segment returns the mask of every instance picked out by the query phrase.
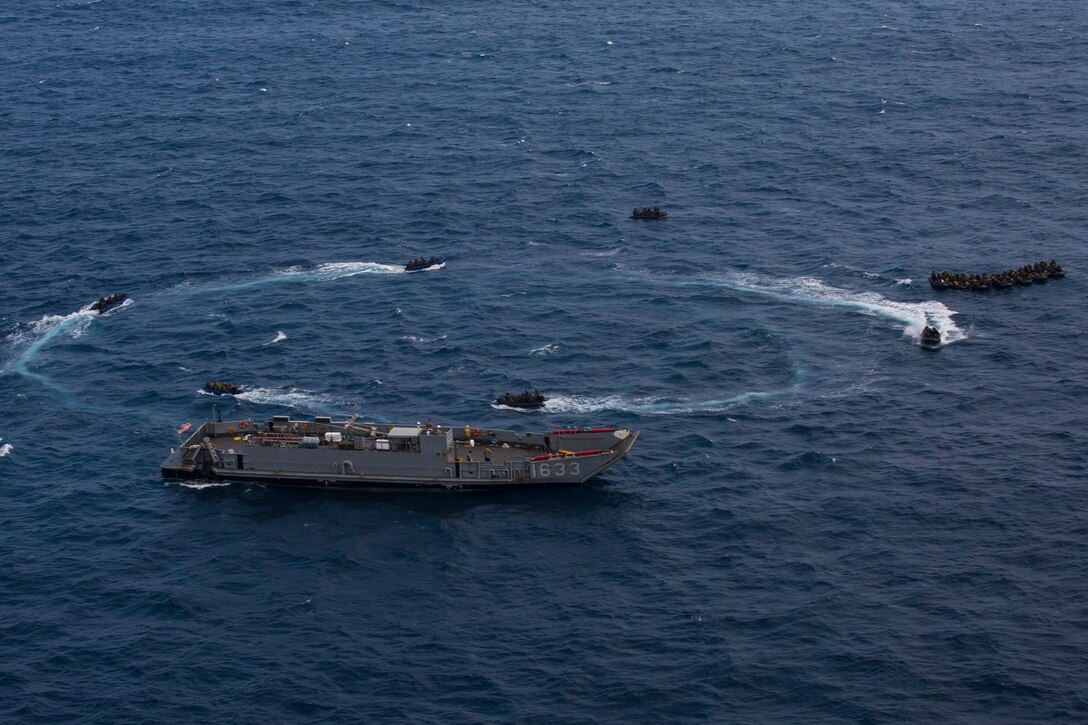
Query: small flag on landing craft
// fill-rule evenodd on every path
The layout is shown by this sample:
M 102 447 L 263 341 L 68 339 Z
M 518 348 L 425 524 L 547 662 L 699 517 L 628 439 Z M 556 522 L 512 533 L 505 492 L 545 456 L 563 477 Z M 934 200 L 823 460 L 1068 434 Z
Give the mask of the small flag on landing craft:
M 191 428 L 191 423 L 186 423 L 176 430 L 177 434 L 180 435 L 182 434 Z

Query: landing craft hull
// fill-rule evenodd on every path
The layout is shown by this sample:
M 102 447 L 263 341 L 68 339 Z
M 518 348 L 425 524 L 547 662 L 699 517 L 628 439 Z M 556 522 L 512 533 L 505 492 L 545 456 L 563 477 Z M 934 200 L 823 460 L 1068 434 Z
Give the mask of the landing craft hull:
M 317 478 L 310 476 L 286 477 L 276 477 L 269 474 L 245 475 L 223 475 L 217 474 L 205 475 L 197 471 L 189 472 L 179 471 L 171 472 L 163 471 L 163 477 L 167 480 L 175 480 L 214 483 L 249 483 L 275 487 L 303 489 L 373 491 L 405 490 L 460 491 L 500 491 L 551 488 L 568 488 L 582 485 L 581 481 L 525 481 L 521 482 L 499 481 L 493 482 L 456 480 L 442 481 L 384 480 L 362 480 L 357 478 L 339 477 Z
M 625 429 L 571 429 L 537 433 L 518 433 L 510 430 L 463 428 L 354 424 L 353 420 L 334 423 L 328 417 L 298 422 L 279 415 L 265 424 L 246 420 L 204 423 L 161 464 L 162 476 L 167 479 L 252 482 L 276 486 L 333 489 L 389 489 L 496 490 L 579 485 L 606 470 L 625 456 L 639 435 Z

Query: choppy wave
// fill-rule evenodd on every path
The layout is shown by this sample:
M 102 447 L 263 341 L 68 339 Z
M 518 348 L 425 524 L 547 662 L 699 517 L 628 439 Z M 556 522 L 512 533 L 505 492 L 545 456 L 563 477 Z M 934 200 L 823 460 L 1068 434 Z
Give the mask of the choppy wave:
M 420 344 L 435 342 L 447 339 L 448 335 L 444 334 L 439 336 L 431 338 L 413 335 L 406 335 L 401 337 L 402 340 Z
M 0 457 L 4 457 L 8 455 L 13 449 L 12 445 L 7 443 L 3 443 L 0 447 Z M 0 442 L 2 442 L 4 438 L 0 438 Z
M 582 252 L 582 256 L 602 258 L 611 257 L 615 256 L 624 252 L 624 247 L 614 247 L 612 248 L 596 251 L 590 251 Z
M 263 344 L 266 346 L 272 345 L 287 339 L 287 335 L 282 331 L 277 331 L 277 332 L 274 338 L 268 342 Z
M 532 349 L 528 352 L 530 356 L 539 358 L 554 355 L 559 353 L 561 349 L 559 345 L 554 343 L 550 343 L 537 348 Z

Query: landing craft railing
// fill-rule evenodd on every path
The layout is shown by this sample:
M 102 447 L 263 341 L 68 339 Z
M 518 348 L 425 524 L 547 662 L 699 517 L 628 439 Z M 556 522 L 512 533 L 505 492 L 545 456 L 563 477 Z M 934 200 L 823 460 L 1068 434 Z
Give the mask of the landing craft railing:
M 295 447 L 301 444 L 303 436 L 284 434 L 264 434 L 252 436 L 252 441 L 257 444 L 266 446 Z

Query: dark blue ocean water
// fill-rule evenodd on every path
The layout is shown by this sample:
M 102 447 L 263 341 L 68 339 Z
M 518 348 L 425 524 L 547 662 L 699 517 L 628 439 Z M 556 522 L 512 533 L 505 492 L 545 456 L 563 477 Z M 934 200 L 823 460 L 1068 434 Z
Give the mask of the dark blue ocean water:
M 1086 487 L 1088 139 L 1088 9 L 1083 2 L 683 2 L 450 3 L 149 0 L 33 3 L 0 0 L 0 702 L 0 719 L 24 722 L 1083 722 L 1088 720 L 1088 501 Z M 495 495 L 303 493 L 254 486 L 190 487 L 162 483 L 158 469 L 180 426 L 212 415 L 204 380 L 230 377 L 252 389 L 220 410 L 237 416 L 359 414 L 366 420 L 482 424 L 536 430 L 573 425 L 629 425 L 643 434 L 628 459 L 582 489 Z M 1068 270 L 1065 279 L 990 294 L 937 293 L 926 282 L 930 268 L 991 272 L 1053 256 Z M 552 399 L 542 413 L 492 409 L 495 394 L 537 385 Z M 123 290 L 134 302 L 105 318 L 81 310 L 100 296 Z M 448 256 L 445 270 L 407 276 L 397 266 L 419 254 Z M 917 344 L 922 325 L 938 324 L 946 342 L 934 352 Z M 632 206 L 663 206 L 667 221 L 629 221 Z

